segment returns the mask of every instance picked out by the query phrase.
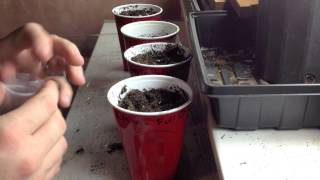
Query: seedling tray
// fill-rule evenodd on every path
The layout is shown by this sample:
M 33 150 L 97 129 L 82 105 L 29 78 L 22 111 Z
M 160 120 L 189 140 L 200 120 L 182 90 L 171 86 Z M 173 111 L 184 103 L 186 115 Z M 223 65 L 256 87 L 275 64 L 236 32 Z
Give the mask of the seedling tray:
M 239 19 L 234 16 L 230 15 L 225 11 L 206 11 L 202 12 L 194 12 L 189 14 L 189 28 L 192 41 L 196 71 L 198 77 L 200 90 L 202 94 L 208 97 L 212 107 L 212 111 L 219 126 L 224 128 L 250 130 L 265 128 L 292 129 L 308 128 L 320 126 L 320 91 L 320 84 L 271 84 L 258 77 L 255 73 L 255 59 L 254 55 L 244 58 L 238 60 L 222 62 L 217 60 L 216 52 L 224 49 L 233 52 L 253 51 L 254 54 L 255 48 L 255 33 L 251 32 L 253 23 L 246 19 Z

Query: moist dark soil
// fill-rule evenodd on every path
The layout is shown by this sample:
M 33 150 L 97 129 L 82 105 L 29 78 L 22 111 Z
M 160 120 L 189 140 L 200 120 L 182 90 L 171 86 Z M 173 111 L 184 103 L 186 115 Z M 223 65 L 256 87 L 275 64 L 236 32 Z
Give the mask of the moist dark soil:
M 152 34 L 143 34 L 138 37 L 147 38 L 162 37 L 163 36 L 169 35 L 169 34 L 165 32 L 160 32 L 162 33 Z
M 113 144 L 109 144 L 108 147 L 107 153 L 110 154 L 111 154 L 117 151 L 122 151 L 123 150 L 123 146 L 122 143 L 111 143 Z
M 137 6 L 132 6 L 128 7 L 123 8 L 123 10 L 119 13 L 120 15 L 129 16 L 147 16 L 152 15 L 157 13 L 158 12 L 151 8 L 136 9 L 139 7 Z
M 126 109 L 133 111 L 142 112 L 157 112 L 164 111 L 176 108 L 182 105 L 186 102 L 188 101 L 188 96 L 185 91 L 178 87 L 171 87 L 168 89 L 153 89 L 140 91 L 135 89 L 131 90 L 127 93 L 125 97 L 120 100 L 119 101 L 119 106 Z
M 205 60 L 214 61 L 215 63 L 215 65 L 222 65 L 230 63 L 239 62 L 241 62 L 245 64 L 252 64 L 254 59 L 255 59 L 255 54 L 253 50 L 251 49 L 230 49 L 218 48 L 214 48 L 209 51 L 205 52 L 203 52 L 203 56 Z
M 170 45 L 172 44 L 168 45 L 161 51 L 153 49 L 156 47 L 152 47 L 152 50 L 146 52 L 142 54 L 137 55 L 133 57 L 132 56 L 132 60 L 138 63 L 152 65 L 165 65 L 178 63 L 186 60 L 189 57 L 185 57 L 185 51 L 181 46 L 177 45 Z
M 90 166 L 90 170 L 93 174 L 94 173 L 101 170 L 105 168 L 105 163 L 103 162 L 101 162 L 99 163 L 93 164 Z
M 80 155 L 85 153 L 85 151 L 83 147 L 79 147 L 76 151 L 75 154 Z

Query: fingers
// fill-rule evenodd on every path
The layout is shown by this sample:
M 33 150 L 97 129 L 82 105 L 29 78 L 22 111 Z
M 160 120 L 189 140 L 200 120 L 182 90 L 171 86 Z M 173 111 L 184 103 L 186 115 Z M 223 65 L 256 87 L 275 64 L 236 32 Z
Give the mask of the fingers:
M 66 59 L 62 57 L 57 56 L 53 58 L 52 58 L 47 65 L 48 71 L 50 71 L 46 73 L 51 74 L 55 74 L 63 72 L 66 72 L 67 74 L 68 79 L 74 84 L 77 85 L 82 85 L 85 83 L 85 79 L 83 70 L 82 66 L 75 66 L 69 65 Z
M 77 46 L 68 40 L 67 40 L 55 35 L 51 35 L 53 42 L 54 52 L 55 54 L 65 58 L 66 59 L 68 64 L 74 66 L 81 66 L 84 64 L 84 60 Z
M 64 119 L 60 111 L 58 110 L 57 110 L 48 121 L 33 134 L 34 141 L 35 140 L 38 144 L 39 151 L 42 151 L 38 154 L 42 157 L 48 153 L 50 149 L 54 148 L 53 147 L 63 135 L 65 133 L 66 129 L 66 124 Z
M 82 67 L 83 63 L 84 65 L 84 60 L 78 49 L 76 45 L 69 41 L 60 37 L 53 35 L 52 35 L 54 46 L 54 50 L 55 54 L 60 56 L 64 58 L 65 61 L 64 61 L 67 72 L 67 75 L 71 82 L 76 85 L 82 85 L 85 83 L 85 79 Z M 62 67 L 61 62 L 59 67 Z
M 63 71 L 67 71 L 67 74 L 70 79 L 71 83 L 78 85 L 82 85 L 85 83 L 85 79 L 83 71 L 81 66 L 84 64 L 84 59 L 76 45 L 68 40 L 62 38 L 55 35 L 51 35 L 42 28 L 39 24 L 33 23 L 28 23 L 7 36 L 6 38 L 0 40 L 0 60 L 5 60 L 7 63 L 9 60 L 13 60 L 16 66 L 24 70 L 32 68 L 32 73 L 37 73 L 41 74 L 41 64 L 45 64 L 49 61 L 56 56 L 60 56 L 64 61 L 57 64 L 61 67 L 59 68 L 64 67 Z M 37 67 L 31 63 L 38 63 Z M 28 52 L 23 53 L 23 50 L 28 50 Z M 8 73 L 2 73 L 7 76 Z
M 11 62 L 15 63 L 15 65 L 17 72 L 22 73 L 26 73 L 30 74 L 35 77 L 39 77 L 38 75 L 42 73 L 43 72 L 42 65 L 42 64 L 37 57 L 34 57 L 33 52 L 32 53 L 31 49 L 24 49 L 26 50 L 22 50 L 16 57 L 14 61 Z
M 60 165 L 62 162 L 63 155 L 64 155 L 67 149 L 67 142 L 65 138 L 63 137 L 61 137 L 61 138 L 57 143 L 51 150 L 47 155 L 44 160 L 42 166 L 43 166 L 43 170 L 47 173 L 49 173 L 49 171 L 57 165 L 61 166 Z
M 65 138 L 63 136 L 66 130 L 65 122 L 59 110 L 58 112 L 42 127 L 33 135 L 34 140 L 38 145 L 38 153 L 39 157 L 43 159 L 42 167 L 38 173 L 51 177 L 55 175 L 59 169 L 62 159 L 63 155 L 66 151 L 67 147 L 67 143 Z
M 44 159 L 41 164 L 41 166 L 39 170 L 35 173 L 31 179 L 43 179 L 52 178 L 60 169 L 61 164 L 63 159 L 63 156 L 67 149 L 67 143 L 64 137 L 61 137 L 60 139 L 50 151 Z
M 16 43 L 20 43 L 15 46 L 19 47 L 16 49 L 23 49 L 32 48 L 35 58 L 36 58 L 42 61 L 47 61 L 53 56 L 52 45 L 52 40 L 48 32 L 44 30 L 44 28 L 40 25 L 36 23 L 29 23 L 27 24 L 21 28 L 20 34 L 18 36 Z
M 15 76 L 17 70 L 15 66 L 12 62 L 4 62 L 0 67 L 0 80 L 5 82 L 5 81 L 9 80 Z
M 24 131 L 29 134 L 32 134 L 44 124 L 57 110 L 59 94 L 58 85 L 53 81 L 47 81 L 39 93 L 29 100 L 19 108 L 4 115 L 9 117 L 3 119 L 10 119 L 10 123 L 14 124 L 13 128 L 14 126 L 18 130 Z
M 52 40 L 49 34 L 43 28 L 43 27 L 36 23 L 28 23 L 10 34 L 6 38 L 1 40 L 0 43 L 1 50 L 0 53 L 0 59 L 11 59 L 15 56 L 21 51 L 25 49 L 31 49 L 34 55 L 34 57 L 42 61 L 47 61 L 54 55 L 52 50 L 53 45 Z
M 44 179 L 45 180 L 50 180 L 59 173 L 59 172 L 61 168 L 62 160 L 59 162 L 52 168 L 50 170 Z
M 48 77 L 47 80 L 52 80 L 56 81 L 59 87 L 59 105 L 64 108 L 68 108 L 71 104 L 71 102 L 73 94 L 72 88 L 70 84 L 66 81 L 64 77 L 52 76 L 50 77 Z
M 19 28 L 15 31 L 11 33 L 4 39 L 0 40 L 0 63 L 5 65 L 2 65 L 0 79 L 10 79 L 17 71 L 22 72 L 30 73 L 35 75 L 41 71 L 41 62 L 47 62 L 53 55 L 53 43 L 51 37 L 48 32 L 45 31 L 42 26 L 36 23 L 27 23 L 27 24 Z M 6 63 L 10 63 L 11 66 L 7 66 L 6 67 Z
M 67 70 L 67 73 L 68 79 L 76 85 L 80 85 L 78 86 L 84 85 L 86 80 L 85 81 L 84 73 L 82 67 L 70 66 L 69 66 Z
M 52 58 L 46 65 L 46 72 L 48 75 L 53 74 L 58 74 L 62 72 L 64 72 L 68 65 L 67 66 L 66 62 L 64 58 L 59 56 L 56 56 Z
M 68 146 L 65 137 L 61 137 L 59 141 L 57 143 L 51 150 L 47 155 L 44 160 L 43 165 L 44 168 L 46 172 L 48 172 L 57 165 L 59 165 L 62 163 L 63 155 L 64 155 L 66 151 Z

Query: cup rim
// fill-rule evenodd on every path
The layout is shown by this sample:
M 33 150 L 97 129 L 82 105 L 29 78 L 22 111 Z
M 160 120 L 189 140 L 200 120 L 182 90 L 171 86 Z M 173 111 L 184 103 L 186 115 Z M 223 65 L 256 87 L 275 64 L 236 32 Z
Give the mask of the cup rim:
M 136 48 L 143 46 L 155 45 L 160 44 L 170 44 L 174 45 L 178 43 L 161 42 L 155 42 L 153 43 L 148 43 L 136 45 L 126 50 L 124 54 L 125 60 L 126 60 L 130 63 L 134 64 L 138 66 L 149 68 L 167 68 L 177 66 L 188 62 L 191 61 L 192 57 L 193 57 L 190 51 L 187 47 L 183 46 L 182 47 L 187 51 L 188 55 L 186 58 L 186 60 L 176 63 L 169 64 L 163 65 L 156 65 L 144 64 L 136 62 L 132 60 L 130 59 L 132 58 L 128 58 L 128 54 Z
M 176 35 L 180 32 L 180 27 L 177 25 L 173 23 L 166 21 L 136 21 L 138 22 L 133 22 L 125 25 L 121 27 L 120 31 L 124 36 L 129 37 L 134 39 L 145 40 L 159 40 L 164 39 L 175 36 Z M 134 25 L 144 24 L 148 24 L 149 23 L 163 24 L 170 25 L 176 28 L 176 31 L 172 33 L 168 34 L 164 36 L 154 37 L 137 37 L 129 35 L 126 33 L 124 33 L 124 29 Z
M 136 19 L 147 18 L 157 16 L 161 14 L 162 14 L 163 10 L 163 8 L 157 5 L 152 4 L 140 3 L 133 3 L 131 4 L 125 4 L 117 6 L 112 9 L 112 12 L 114 15 L 115 16 L 126 18 L 132 19 Z M 136 6 L 136 5 L 140 6 L 142 5 L 146 6 L 155 7 L 159 9 L 160 9 L 160 11 L 154 14 L 149 15 L 145 16 L 131 16 L 121 15 L 118 13 L 116 13 L 116 10 L 127 6 Z
M 23 97 L 28 97 L 32 96 L 36 94 L 36 92 L 19 92 L 12 90 L 16 87 L 20 87 L 20 85 L 7 85 L 6 87 L 7 93 L 9 93 L 11 95 Z
M 193 97 L 193 93 L 191 87 L 185 82 L 184 81 L 174 77 L 162 75 L 143 75 L 139 76 L 136 76 L 128 78 L 118 82 L 112 86 L 109 90 L 107 94 L 107 98 L 109 102 L 113 107 L 122 112 L 133 115 L 142 116 L 161 116 L 177 112 L 185 108 L 191 104 Z M 140 112 L 128 110 L 121 107 L 110 100 L 111 99 L 113 90 L 119 86 L 123 86 L 126 85 L 126 82 L 131 81 L 133 81 L 141 79 L 146 79 L 147 81 L 148 77 L 150 79 L 162 79 L 171 82 L 177 82 L 177 86 L 184 90 L 188 95 L 189 98 L 187 102 L 186 102 L 180 106 L 169 110 L 157 112 Z
M 32 76 L 30 74 L 26 73 L 17 73 L 16 75 L 16 79 L 4 82 L 4 86 L 6 90 L 6 93 L 8 93 L 15 96 L 25 97 L 29 97 L 35 95 L 40 89 L 42 85 L 43 87 L 44 80 L 40 79 L 30 79 Z M 23 88 L 27 87 L 25 86 L 34 87 L 38 89 L 39 90 L 20 91 L 19 89 Z

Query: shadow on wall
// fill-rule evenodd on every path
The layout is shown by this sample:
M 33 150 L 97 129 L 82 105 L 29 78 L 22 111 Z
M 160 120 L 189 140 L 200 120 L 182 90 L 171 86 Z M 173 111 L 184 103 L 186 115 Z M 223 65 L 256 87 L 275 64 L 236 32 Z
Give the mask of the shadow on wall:
M 50 32 L 67 38 L 76 43 L 84 54 L 85 55 L 89 56 L 96 41 L 96 37 L 88 36 L 88 34 L 94 34 L 99 33 L 101 27 L 104 19 L 114 19 L 111 11 L 113 7 L 122 4 L 139 2 L 140 3 L 151 3 L 159 5 L 164 8 L 164 19 L 178 19 L 180 14 L 179 0 L 139 0 L 141 1 L 126 0 L 53 0 L 13 1 L 14 0 L 0 0 L 0 10 L 1 14 L 0 19 L 0 37 L 2 37 L 13 30 L 27 22 L 37 22 L 41 24 Z

